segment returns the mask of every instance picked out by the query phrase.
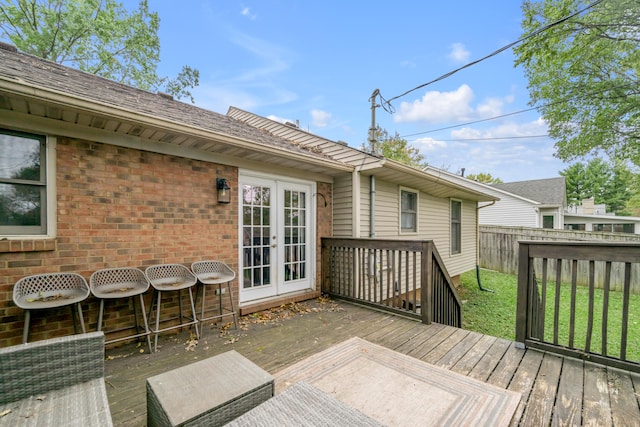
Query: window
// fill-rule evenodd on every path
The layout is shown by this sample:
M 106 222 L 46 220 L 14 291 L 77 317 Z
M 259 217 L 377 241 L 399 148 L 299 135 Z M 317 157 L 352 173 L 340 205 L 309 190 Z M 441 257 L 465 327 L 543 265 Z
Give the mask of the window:
M 401 190 L 401 232 L 417 232 L 417 223 L 418 213 L 417 209 L 418 203 L 418 193 L 406 190 Z
M 451 254 L 457 254 L 461 253 L 461 249 L 462 213 L 461 209 L 462 207 L 462 201 L 451 200 L 450 210 L 451 216 Z
M 554 227 L 554 216 L 552 215 L 544 215 L 543 218 L 543 228 L 548 229 L 553 229 Z
M 47 220 L 46 145 L 46 138 L 43 136 L 0 129 L 0 235 L 40 235 L 47 234 Z

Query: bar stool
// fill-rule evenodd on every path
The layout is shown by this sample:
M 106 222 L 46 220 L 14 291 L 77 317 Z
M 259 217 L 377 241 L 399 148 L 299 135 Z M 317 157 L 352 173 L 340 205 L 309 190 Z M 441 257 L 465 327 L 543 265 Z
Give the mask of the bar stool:
M 198 325 L 192 291 L 192 286 L 197 283 L 197 278 L 188 268 L 180 264 L 161 264 L 145 268 L 145 274 L 151 285 L 155 289 L 154 296 L 150 309 L 149 319 L 151 332 L 155 334 L 154 343 L 154 351 L 157 351 L 157 345 L 158 333 L 191 325 L 195 325 L 196 337 L 199 338 Z M 163 292 L 169 291 L 178 291 L 178 300 L 180 324 L 162 329 L 160 329 L 161 297 Z M 189 294 L 192 316 L 188 321 L 183 321 L 181 289 L 187 289 Z M 155 328 L 151 322 L 151 313 L 153 312 L 154 302 L 156 307 L 155 316 Z M 164 319 L 163 322 L 177 319 L 175 318 Z
M 148 289 L 150 285 L 143 271 L 136 268 L 110 268 L 96 271 L 90 276 L 90 289 L 92 294 L 96 297 L 100 299 L 100 304 L 97 328 L 98 331 L 102 331 L 105 300 L 110 299 L 129 298 L 132 303 L 136 330 L 135 334 L 105 341 L 105 344 L 146 336 L 147 341 L 150 352 L 152 351 L 150 337 L 150 332 L 147 320 L 146 312 L 143 295 Z M 135 295 L 139 296 L 140 303 L 143 320 L 144 332 L 141 333 L 135 301 Z M 125 327 L 108 332 L 117 332 L 130 329 Z
M 224 262 L 211 260 L 192 262 L 191 269 L 198 279 L 201 284 L 202 291 L 201 312 L 198 320 L 201 322 L 214 319 L 221 318 L 227 315 L 232 315 L 236 330 L 238 328 L 237 319 L 237 312 L 234 303 L 231 288 L 231 282 L 236 276 L 235 272 L 227 265 Z M 218 285 L 218 314 L 210 317 L 205 317 L 205 291 L 208 285 Z M 223 283 L 227 283 L 227 292 L 231 308 L 224 308 L 222 302 L 222 296 L 225 290 L 221 287 Z
M 14 303 L 25 311 L 23 338 L 22 342 L 27 343 L 29 332 L 31 310 L 48 309 L 70 306 L 72 318 L 74 323 L 74 332 L 77 333 L 77 327 L 74 312 L 74 306 L 76 307 L 81 326 L 82 332 L 86 333 L 82 312 L 81 303 L 89 296 L 90 291 L 86 281 L 81 275 L 74 273 L 49 273 L 27 276 L 22 278 L 14 285 L 13 298 Z

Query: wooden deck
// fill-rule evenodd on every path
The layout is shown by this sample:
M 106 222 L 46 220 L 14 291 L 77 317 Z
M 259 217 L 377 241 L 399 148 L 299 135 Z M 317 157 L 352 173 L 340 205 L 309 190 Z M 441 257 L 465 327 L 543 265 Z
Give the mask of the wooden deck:
M 236 350 L 272 374 L 308 356 L 355 336 L 479 380 L 521 393 L 522 399 L 512 422 L 513 426 L 574 425 L 614 426 L 640 426 L 640 375 L 538 351 L 519 349 L 510 341 L 437 324 L 425 325 L 415 321 L 347 303 L 318 300 L 295 305 L 294 309 L 243 317 L 239 331 L 232 329 L 222 333 L 218 327 L 207 327 L 197 345 L 190 338 L 188 331 L 175 335 L 161 336 L 158 352 L 150 355 L 144 343 L 138 346 L 134 343 L 107 351 L 106 372 L 107 388 L 114 424 L 120 426 L 142 426 L 146 424 L 146 378 L 232 349 Z

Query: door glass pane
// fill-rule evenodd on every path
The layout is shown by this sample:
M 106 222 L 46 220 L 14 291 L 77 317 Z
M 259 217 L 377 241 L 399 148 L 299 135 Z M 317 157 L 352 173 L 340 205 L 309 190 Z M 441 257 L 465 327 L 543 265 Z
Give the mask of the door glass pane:
M 304 246 L 306 243 L 305 234 L 306 236 L 305 220 L 307 213 L 305 199 L 307 194 L 301 191 L 285 190 L 284 195 L 285 202 L 284 210 L 285 258 L 284 263 L 285 281 L 292 281 L 306 278 L 304 266 L 306 262 Z
M 244 255 L 243 272 L 243 288 L 250 288 L 262 286 L 270 284 L 270 248 L 269 237 L 272 233 L 269 225 L 271 212 L 270 188 L 266 187 L 249 185 L 244 185 L 242 201 L 243 219 L 243 251 Z

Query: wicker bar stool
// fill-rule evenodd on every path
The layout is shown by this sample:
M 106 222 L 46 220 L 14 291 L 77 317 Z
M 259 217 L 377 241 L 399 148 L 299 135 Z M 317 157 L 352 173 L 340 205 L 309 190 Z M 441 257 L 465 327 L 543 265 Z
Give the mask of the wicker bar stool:
M 232 314 L 235 327 L 237 330 L 237 311 L 233 299 L 231 288 L 231 281 L 235 280 L 236 274 L 225 262 L 210 260 L 192 262 L 191 269 L 198 279 L 201 284 L 200 288 L 202 288 L 201 309 L 199 320 L 201 322 L 214 319 L 221 318 Z M 208 285 L 217 285 L 218 297 L 218 314 L 210 317 L 205 317 L 205 291 Z M 224 308 L 222 301 L 223 292 L 226 290 L 222 288 L 223 283 L 227 283 L 226 292 L 228 296 L 231 308 Z
M 74 307 L 76 307 L 81 326 L 82 332 L 86 333 L 82 312 L 81 303 L 90 295 L 90 290 L 86 281 L 81 275 L 74 273 L 47 273 L 22 277 L 13 287 L 13 302 L 25 311 L 23 338 L 22 342 L 27 343 L 29 334 L 31 310 L 49 309 L 70 306 L 75 331 L 77 334 L 77 329 L 74 311 Z
M 152 351 L 151 345 L 150 334 L 146 313 L 143 294 L 149 289 L 150 284 L 142 270 L 135 268 L 111 268 L 95 271 L 90 278 L 90 289 L 92 294 L 96 297 L 100 299 L 100 305 L 97 328 L 98 331 L 102 331 L 105 300 L 111 300 L 123 298 L 129 298 L 132 303 L 135 322 L 135 334 L 105 341 L 105 344 L 146 336 L 150 352 Z M 139 295 L 144 331 L 140 332 L 140 326 L 138 320 L 138 315 L 134 297 Z M 130 328 L 121 328 L 107 332 L 117 332 Z
M 192 287 L 198 282 L 196 277 L 186 266 L 179 264 L 161 264 L 145 268 L 145 274 L 151 285 L 155 289 L 154 296 L 150 309 L 149 319 L 150 329 L 154 336 L 154 351 L 157 351 L 157 345 L 158 333 L 190 325 L 194 325 L 197 339 L 199 338 L 198 325 L 193 296 Z M 160 329 L 161 300 L 162 292 L 167 292 L 169 291 L 178 291 L 178 298 L 179 314 L 180 324 Z M 181 289 L 187 289 L 189 294 L 191 311 L 191 317 L 187 321 L 183 320 Z M 155 326 L 151 322 L 154 303 L 156 307 L 155 316 Z M 176 319 L 176 318 L 163 319 L 163 322 Z

